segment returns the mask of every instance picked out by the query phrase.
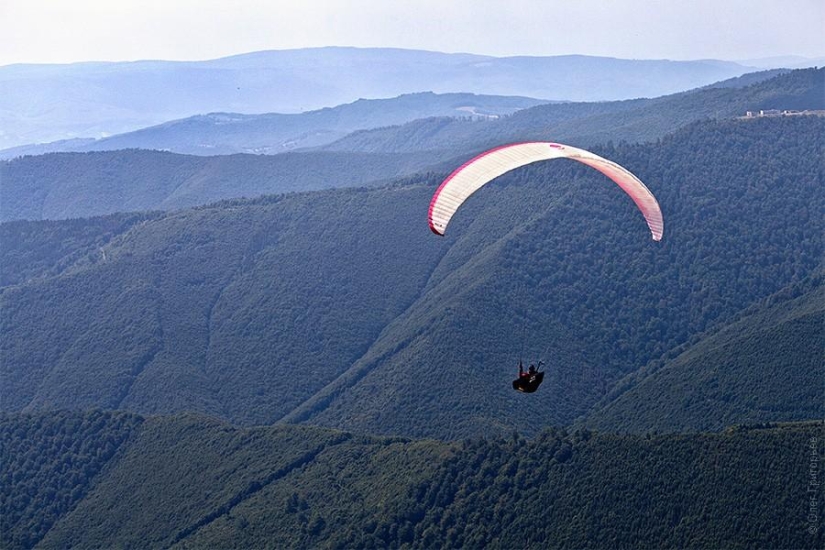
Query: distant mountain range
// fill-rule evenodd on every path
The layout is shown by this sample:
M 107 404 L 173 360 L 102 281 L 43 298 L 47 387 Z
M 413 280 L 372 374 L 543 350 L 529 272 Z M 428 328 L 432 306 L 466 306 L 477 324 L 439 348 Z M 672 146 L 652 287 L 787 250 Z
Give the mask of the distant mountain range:
M 19 219 L 58 219 L 125 211 L 182 208 L 230 198 L 348 186 L 371 185 L 428 170 L 444 174 L 483 149 L 509 142 L 533 139 L 559 141 L 586 147 L 612 142 L 640 142 L 656 140 L 681 127 L 706 118 L 732 118 L 763 109 L 825 109 L 825 69 L 751 74 L 705 88 L 658 98 L 609 102 L 544 104 L 528 107 L 532 99 L 422 93 L 388 100 L 366 101 L 299 115 L 222 116 L 198 117 L 86 144 L 82 149 L 132 147 L 165 148 L 181 151 L 247 150 L 257 148 L 279 149 L 285 147 L 326 140 L 362 123 L 374 125 L 430 113 L 476 110 L 476 116 L 422 118 L 405 124 L 355 132 L 329 144 L 279 155 L 219 155 L 206 158 L 155 151 L 123 150 L 86 153 L 44 154 L 0 162 L 0 221 Z M 498 116 L 478 116 L 495 112 L 513 114 Z
M 755 67 L 729 62 L 709 60 L 691 61 L 635 60 L 580 56 L 536 57 L 498 57 L 393 49 L 321 48 L 258 52 L 208 61 L 190 62 L 149 61 L 112 63 L 94 62 L 63 65 L 9 65 L 0 68 L 0 148 L 76 138 L 96 138 L 127 132 L 173 120 L 209 113 L 296 113 L 349 103 L 361 98 L 388 98 L 414 92 L 461 93 L 530 97 L 546 100 L 577 101 L 598 101 L 660 96 L 698 87 L 753 71 Z
M 759 112 L 766 109 L 781 110 L 825 110 L 825 69 L 803 69 L 788 73 L 773 71 L 751 74 L 698 89 L 656 98 L 608 102 L 551 104 L 525 109 L 498 120 L 471 122 L 446 118 L 418 120 L 399 126 L 360 131 L 317 149 L 330 151 L 375 152 L 407 152 L 442 149 L 455 149 L 458 144 L 465 149 L 478 151 L 504 143 L 529 140 L 552 140 L 585 147 L 612 141 L 640 142 L 654 141 L 696 120 L 743 117 L 747 111 Z
M 580 139 L 590 133 L 595 140 L 626 126 L 623 140 L 655 137 L 674 128 L 673 123 L 661 127 L 660 121 L 683 122 L 684 117 L 715 116 L 738 116 L 746 109 L 758 109 L 771 100 L 775 84 L 767 85 L 762 98 L 758 91 L 750 94 L 721 93 L 717 90 L 744 88 L 787 72 L 783 69 L 753 73 L 708 85 L 693 103 L 685 101 L 681 94 L 630 101 L 554 103 L 519 97 L 421 93 L 380 100 L 359 100 L 353 103 L 299 114 L 277 114 L 247 115 L 224 113 L 201 115 L 100 139 L 77 139 L 0 149 L 0 160 L 52 152 L 83 152 L 138 148 L 208 156 L 238 153 L 275 154 L 297 149 L 322 147 L 391 150 L 398 145 L 397 134 L 423 128 L 429 138 L 417 147 L 431 148 L 442 144 L 437 140 L 448 126 L 450 131 L 460 128 L 457 138 L 466 139 L 466 130 L 471 128 L 478 133 L 497 134 L 503 126 L 521 133 L 534 129 L 549 134 L 554 131 L 565 137 L 571 128 Z M 598 115 L 615 116 L 622 113 L 640 119 L 640 123 L 618 125 L 612 120 L 601 120 Z M 366 135 L 387 143 L 365 147 L 360 144 L 366 130 L 378 130 Z M 529 110 L 510 122 L 508 115 L 546 103 L 553 103 L 548 109 Z M 500 122 L 491 126 L 468 123 L 481 121 Z M 670 111 L 686 111 L 681 120 Z M 344 139 L 347 135 L 356 132 L 357 139 Z M 452 118 L 449 125 L 443 120 L 429 119 Z M 397 126 L 415 122 L 405 129 Z
M 549 102 L 530 98 L 463 94 L 436 94 L 425 92 L 403 95 L 393 99 L 360 100 L 345 105 L 297 114 L 274 114 L 246 115 L 234 113 L 213 113 L 167 122 L 163 124 L 101 139 L 75 139 L 43 144 L 26 145 L 0 150 L 0 159 L 54 152 L 88 152 L 136 148 L 171 151 L 177 153 L 212 156 L 239 153 L 274 154 L 331 143 L 355 131 L 402 124 L 418 119 L 433 117 L 454 117 L 468 119 L 496 119 L 519 110 Z

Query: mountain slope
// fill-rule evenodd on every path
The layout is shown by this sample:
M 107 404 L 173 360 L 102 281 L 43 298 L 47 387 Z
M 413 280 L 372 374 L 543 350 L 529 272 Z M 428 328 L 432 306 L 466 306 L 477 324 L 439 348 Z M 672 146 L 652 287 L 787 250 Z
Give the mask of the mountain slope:
M 415 298 L 443 247 L 430 241 L 427 229 L 398 219 L 413 219 L 428 190 L 420 187 L 272 198 L 258 203 L 224 205 L 149 219 L 110 240 L 87 261 L 58 275 L 3 289 L 2 301 L 3 407 L 9 409 L 101 406 L 145 411 L 198 410 L 244 422 L 272 422 L 347 368 L 393 317 Z M 403 251 L 395 250 L 392 243 L 403 243 Z
M 212 112 L 232 112 L 249 114 L 300 112 L 349 103 L 360 98 L 385 98 L 413 92 L 460 93 L 534 97 L 543 99 L 588 101 L 662 95 L 696 87 L 746 73 L 750 68 L 734 63 L 715 61 L 628 60 L 580 56 L 538 57 L 496 57 L 396 49 L 322 48 L 257 52 L 209 61 L 186 62 L 148 61 L 116 63 L 82 63 L 63 65 L 12 65 L 0 67 L 0 126 L 5 131 L 0 138 L 0 148 L 80 137 L 98 137 L 126 132 L 176 119 Z
M 586 425 L 602 430 L 640 432 L 651 431 L 694 431 L 717 430 L 734 423 L 755 423 L 770 420 L 789 420 L 821 418 L 825 412 L 825 388 L 822 383 L 825 372 L 825 287 L 820 276 L 811 282 L 783 291 L 784 299 L 775 299 L 746 316 L 699 341 L 674 358 L 650 369 L 645 369 L 619 384 L 600 406 L 588 415 Z
M 735 428 L 723 433 L 645 437 L 548 430 L 533 440 L 518 438 L 469 440 L 460 444 L 357 436 L 315 428 L 290 426 L 239 428 L 195 415 L 142 418 L 113 413 L 64 414 L 9 415 L 0 422 L 3 449 L 22 460 L 0 463 L 3 480 L 3 538 L 13 550 L 30 546 L 92 548 L 112 547 L 237 548 L 279 547 L 416 548 L 451 547 L 473 548 L 694 547 L 819 548 L 823 538 L 816 522 L 823 512 L 822 502 L 809 494 L 811 463 L 822 460 L 822 423 L 801 423 L 757 429 Z M 40 469 L 38 465 L 72 465 L 71 478 L 84 484 L 75 501 L 64 507 L 34 507 L 27 517 L 6 514 L 31 493 L 47 498 L 52 489 L 63 495 L 59 470 Z M 116 436 L 120 438 L 116 453 L 94 454 Z M 14 535 L 36 524 L 44 527 L 27 540 Z M 81 468 L 90 457 L 103 468 Z
M 362 432 L 452 438 L 501 433 L 536 433 L 547 425 L 568 424 L 589 411 L 616 381 L 712 329 L 730 323 L 742 310 L 821 269 L 823 225 L 823 120 L 817 116 L 697 123 L 655 144 L 618 146 L 597 151 L 642 175 L 665 211 L 665 239 L 660 243 L 651 242 L 643 220 L 624 195 L 594 170 L 561 160 L 528 166 L 481 190 L 457 215 L 446 238 L 436 238 L 426 229 L 426 204 L 441 178 L 434 175 L 384 188 L 337 190 L 231 202 L 150 217 L 108 238 L 52 230 L 60 240 L 47 263 L 37 253 L 18 259 L 0 298 L 2 406 L 11 411 L 93 406 L 151 413 L 196 410 L 241 423 L 300 421 Z M 509 389 L 518 357 L 546 360 L 548 375 L 539 393 L 527 397 Z M 24 251 L 34 223 L 9 224 Z M 87 231 L 106 234 L 108 225 L 94 220 Z M 800 401 L 798 411 L 813 410 L 814 404 Z
M 440 160 L 440 155 L 432 153 L 392 154 L 312 153 L 288 153 L 276 156 L 236 155 L 206 158 L 155 151 L 130 150 L 94 153 L 59 153 L 0 162 L 0 180 L 3 199 L 0 203 L 0 220 L 36 219 L 57 219 L 95 216 L 117 212 L 148 210 L 174 210 L 230 198 L 251 197 L 270 194 L 365 185 L 411 173 Z
M 566 424 L 587 411 L 612 383 L 751 305 L 797 279 L 797 275 L 818 269 L 823 255 L 822 220 L 811 207 L 825 200 L 822 157 L 816 153 L 825 121 L 816 117 L 697 124 L 655 145 L 621 148 L 605 154 L 644 176 L 665 211 L 665 237 L 659 247 L 651 242 L 637 213 L 611 201 L 611 188 L 578 172 L 557 174 L 558 166 L 538 164 L 482 190 L 451 224 L 450 249 L 436 268 L 421 299 L 397 319 L 349 372 L 285 419 L 376 433 L 436 434 L 460 437 L 482 425 L 482 433 L 494 433 L 513 425 L 528 433 L 544 424 Z M 531 400 L 508 389 L 519 354 L 531 360 L 544 359 L 548 372 L 540 397 Z M 794 403 L 794 419 L 818 407 L 817 393 L 807 393 L 809 401 Z

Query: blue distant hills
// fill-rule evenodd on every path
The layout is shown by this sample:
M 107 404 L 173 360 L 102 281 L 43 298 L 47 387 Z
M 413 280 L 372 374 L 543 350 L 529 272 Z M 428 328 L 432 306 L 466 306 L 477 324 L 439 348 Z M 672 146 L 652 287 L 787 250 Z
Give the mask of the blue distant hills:
M 574 55 L 546 57 L 498 57 L 397 49 L 332 47 L 275 51 L 263 51 L 206 61 L 93 62 L 56 65 L 17 64 L 0 67 L 0 150 L 26 144 L 78 138 L 100 138 L 195 115 L 218 112 L 250 114 L 305 112 L 366 99 L 388 98 L 415 92 L 466 93 L 527 97 L 561 101 L 597 101 L 652 97 L 687 90 L 754 71 L 754 66 L 717 60 L 678 61 L 658 60 L 632 60 Z

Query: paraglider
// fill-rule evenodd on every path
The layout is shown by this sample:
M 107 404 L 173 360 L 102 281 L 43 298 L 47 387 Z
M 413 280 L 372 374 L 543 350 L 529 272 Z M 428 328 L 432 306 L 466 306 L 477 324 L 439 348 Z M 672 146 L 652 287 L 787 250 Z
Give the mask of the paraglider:
M 518 378 L 512 382 L 513 389 L 525 393 L 531 393 L 535 392 L 543 381 L 544 372 L 538 371 L 536 367 L 531 364 L 526 372 L 524 371 L 521 359 L 518 366 L 519 370 Z M 541 361 L 537 364 L 540 368 L 543 363 Z
M 457 210 L 471 195 L 485 184 L 509 171 L 534 162 L 564 158 L 575 160 L 585 164 L 599 171 L 616 183 L 634 202 L 643 215 L 651 232 L 653 240 L 658 241 L 662 239 L 664 226 L 661 210 L 655 197 L 643 183 L 632 173 L 616 163 L 582 149 L 551 142 L 527 142 L 501 146 L 482 153 L 457 169 L 443 181 L 431 200 L 428 216 L 429 228 L 438 235 L 444 235 L 448 224 Z
M 429 206 L 428 219 L 429 227 L 435 234 L 443 236 L 452 217 L 465 201 L 476 191 L 489 182 L 510 171 L 534 162 L 566 158 L 580 162 L 599 171 L 619 186 L 633 201 L 644 217 L 654 241 L 661 241 L 664 229 L 662 213 L 655 197 L 639 178 L 625 168 L 614 162 L 582 149 L 552 142 L 526 142 L 501 146 L 482 153 L 457 169 L 443 181 L 433 196 Z M 532 366 L 525 372 L 519 360 L 519 377 L 511 383 L 514 389 L 526 393 L 534 393 L 543 381 L 544 374 Z

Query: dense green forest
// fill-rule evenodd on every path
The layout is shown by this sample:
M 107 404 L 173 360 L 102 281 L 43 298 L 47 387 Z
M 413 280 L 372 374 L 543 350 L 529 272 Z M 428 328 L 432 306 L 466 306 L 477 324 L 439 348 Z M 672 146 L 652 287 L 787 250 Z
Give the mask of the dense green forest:
M 195 409 L 245 422 L 273 421 L 333 379 L 360 356 L 385 325 L 415 299 L 444 243 L 433 242 L 414 222 L 397 227 L 399 211 L 409 220 L 429 190 L 419 186 L 391 188 L 377 191 L 355 190 L 272 198 L 250 203 L 225 204 L 146 220 L 95 252 L 96 260 L 57 276 L 3 289 L 2 299 L 3 408 L 14 410 L 27 407 L 123 407 L 150 412 Z M 405 245 L 403 254 L 392 248 L 394 238 Z M 26 230 L 27 223 L 13 225 Z
M 708 330 L 733 320 L 738 312 L 816 271 L 823 260 L 823 174 L 822 141 L 825 120 L 811 118 L 697 123 L 652 147 L 623 145 L 601 152 L 646 175 L 665 212 L 665 237 L 660 246 L 652 243 L 637 212 L 610 201 L 619 194 L 574 166 L 561 177 L 553 163 L 529 167 L 480 192 L 453 221 L 446 239 L 453 243 L 430 278 L 422 297 L 389 327 L 350 371 L 286 418 L 291 421 L 304 421 L 374 433 L 401 433 L 461 437 L 480 425 L 484 434 L 512 426 L 528 432 L 536 426 L 568 423 L 587 411 L 614 381 L 685 344 L 694 344 Z M 527 402 L 509 389 L 508 380 L 521 353 L 531 360 L 542 358 L 549 364 L 541 399 Z M 805 403 L 783 394 L 786 406 L 767 413 L 773 420 L 799 418 L 822 406 L 822 386 L 814 386 Z M 755 372 L 783 359 L 765 356 L 752 366 Z M 821 375 L 819 371 L 800 375 L 802 381 Z M 459 392 L 449 383 L 461 375 Z M 753 411 L 753 405 L 730 410 Z M 746 415 L 730 421 L 755 420 Z M 385 414 L 401 408 L 405 414 Z
M 740 319 L 706 335 L 693 344 L 674 349 L 661 360 L 653 362 L 619 382 L 603 399 L 604 407 L 597 405 L 586 419 L 587 425 L 603 431 L 645 432 L 655 429 L 662 432 L 718 430 L 737 421 L 761 422 L 780 416 L 789 420 L 825 418 L 825 286 L 821 272 L 799 283 L 792 285 L 751 308 Z
M 444 174 L 423 175 L 380 188 L 335 190 L 232 201 L 173 213 L 60 222 L 21 222 L 2 226 L 14 261 L 3 261 L 0 330 L 2 408 L 9 411 L 99 407 L 153 413 L 195 410 L 239 423 L 305 422 L 358 432 L 456 439 L 479 434 L 536 433 L 548 425 L 569 425 L 601 402 L 616 382 L 651 363 L 669 361 L 716 330 L 738 320 L 742 311 L 812 276 L 822 267 L 825 120 L 817 116 L 698 122 L 655 143 L 606 145 L 596 151 L 642 175 L 665 211 L 665 239 L 652 243 L 639 215 L 622 193 L 594 171 L 562 160 L 529 166 L 480 191 L 455 218 L 446 238 L 436 238 L 426 229 L 426 204 Z M 769 398 L 782 406 L 748 403 L 753 392 L 732 392 L 723 423 L 798 420 L 821 407 L 821 391 L 800 392 L 787 383 Z M 518 357 L 546 360 L 548 373 L 540 393 L 528 398 L 509 389 Z M 729 355 L 753 356 L 752 373 L 787 360 L 776 347 L 747 355 L 753 339 L 735 337 L 731 329 Z M 810 381 L 815 363 L 801 351 L 797 381 Z M 817 336 L 815 317 L 802 317 L 807 335 Z M 635 431 L 657 430 L 655 414 L 643 416 L 654 425 L 634 424 Z
M 122 413 L 104 413 L 94 411 L 70 413 L 65 412 L 29 417 L 0 415 L 0 524 L 0 546 L 8 549 L 33 547 L 49 530 L 53 525 L 73 509 L 90 491 L 96 478 L 142 422 L 142 418 Z
M 4 548 L 169 548 L 460 548 L 822 548 L 823 499 L 808 490 L 821 480 L 823 424 L 811 423 L 732 428 L 718 434 L 627 436 L 549 429 L 531 440 L 515 436 L 450 443 L 360 436 L 315 428 L 290 426 L 239 428 L 196 415 L 142 418 L 118 413 L 17 414 L 0 417 L 2 451 L 0 505 Z

